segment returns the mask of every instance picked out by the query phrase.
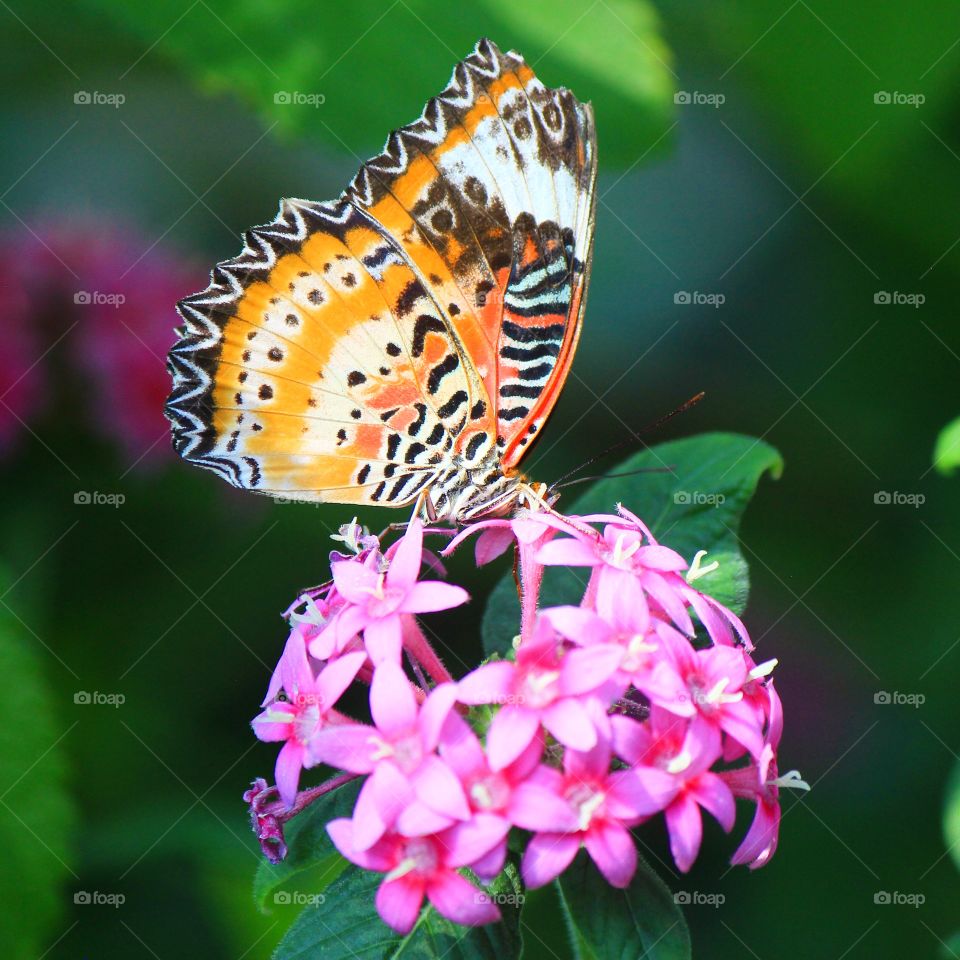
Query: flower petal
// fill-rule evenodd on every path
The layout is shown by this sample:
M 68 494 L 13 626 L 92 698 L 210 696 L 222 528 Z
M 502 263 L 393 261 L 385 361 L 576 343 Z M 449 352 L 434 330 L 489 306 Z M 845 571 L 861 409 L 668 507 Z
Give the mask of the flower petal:
M 767 864 L 777 849 L 780 815 L 780 807 L 778 803 L 770 804 L 762 802 L 758 804 L 754 818 L 746 835 L 731 859 L 732 865 L 749 864 L 752 870 Z
M 354 810 L 354 847 L 358 850 L 367 850 L 380 839 L 386 831 L 391 828 L 402 811 L 413 800 L 413 794 L 407 782 L 392 763 L 380 763 L 361 788 Z
M 669 831 L 671 852 L 678 867 L 684 873 L 688 872 L 698 854 L 702 838 L 702 819 L 699 806 L 692 798 L 681 795 L 666 809 L 665 817 Z
M 424 748 L 431 751 L 436 748 L 445 725 L 457 700 L 458 692 L 456 683 L 443 683 L 433 689 L 420 709 L 418 724 L 420 730 Z
M 459 778 L 464 779 L 478 771 L 483 771 L 486 766 L 486 756 L 480 743 L 469 724 L 456 712 L 448 714 L 442 730 L 439 745 L 439 753 Z
M 536 555 L 537 562 L 546 565 L 581 566 L 595 566 L 601 562 L 595 545 L 587 543 L 572 537 L 552 540 L 539 549 Z
M 630 884 L 637 866 L 637 852 L 632 838 L 627 830 L 618 823 L 608 821 L 597 825 L 586 832 L 583 838 L 584 845 L 597 867 L 611 886 L 618 888 L 625 888 Z
M 278 742 L 286 740 L 293 735 L 293 722 L 295 714 L 293 706 L 287 702 L 281 701 L 270 706 L 253 719 L 251 725 L 257 738 L 265 742 Z
M 482 665 L 460 680 L 457 685 L 459 702 L 469 705 L 504 703 L 512 691 L 515 669 L 514 664 L 508 661 L 498 661 Z
M 587 711 L 579 701 L 569 697 L 557 700 L 542 712 L 541 719 L 544 726 L 560 743 L 575 750 L 588 751 L 594 747 L 597 741 L 596 730 Z
M 390 739 L 412 731 L 416 724 L 418 711 L 416 698 L 411 684 L 398 664 L 388 660 L 381 663 L 376 667 L 370 689 L 370 705 L 372 717 L 378 729 Z
M 390 561 L 386 577 L 387 584 L 392 588 L 409 589 L 416 581 L 419 574 L 422 562 L 423 528 L 422 522 L 415 517 L 410 520 L 403 536 L 398 542 L 398 546 Z
M 439 757 L 432 755 L 426 757 L 411 776 L 410 781 L 419 800 L 441 814 L 459 820 L 469 819 L 471 812 L 462 785 L 453 772 Z
M 562 636 L 578 644 L 585 645 L 608 642 L 613 632 L 609 624 L 592 611 L 581 607 L 565 605 L 545 609 L 540 612 Z
M 643 587 L 647 592 L 664 610 L 680 631 L 691 637 L 694 633 L 693 623 L 686 609 L 686 600 L 684 595 L 686 583 L 676 575 L 672 575 L 678 582 L 675 586 L 673 580 L 668 579 L 669 575 L 665 576 L 652 571 L 645 571 L 642 579 Z
M 470 598 L 469 593 L 464 589 L 458 586 L 439 581 L 432 580 L 415 583 L 409 589 L 406 597 L 399 608 L 401 612 L 412 613 L 425 613 L 446 610 L 466 603 Z
M 408 874 L 395 880 L 385 880 L 378 889 L 375 900 L 377 910 L 382 920 L 395 931 L 404 936 L 413 928 L 419 914 L 424 894 L 424 884 Z
M 710 773 L 705 773 L 698 777 L 695 783 L 689 789 L 690 795 L 716 818 L 726 832 L 730 831 L 734 824 L 736 814 L 734 797 L 728 785 L 717 775 Z
M 525 884 L 532 889 L 542 886 L 556 878 L 573 860 L 580 846 L 580 835 L 572 833 L 563 834 L 553 833 L 537 833 L 528 844 L 521 863 L 521 873 Z
M 607 809 L 612 816 L 622 820 L 652 815 L 666 808 L 675 797 L 679 789 L 679 785 L 675 777 L 664 771 L 654 767 L 641 766 L 626 770 L 615 771 L 608 777 Z
M 562 657 L 560 668 L 560 690 L 567 696 L 575 696 L 595 690 L 617 670 L 623 657 L 623 650 L 620 646 L 612 644 L 597 644 L 589 647 L 571 650 Z
M 577 831 L 578 819 L 570 804 L 557 793 L 544 785 L 526 782 L 521 784 L 513 791 L 506 812 L 511 822 L 518 827 L 536 832 L 562 833 Z
M 320 697 L 320 703 L 324 712 L 334 707 L 344 692 L 350 685 L 367 658 L 363 651 L 356 651 L 341 656 L 329 662 L 323 669 L 317 679 L 317 687 Z
M 398 814 L 394 828 L 397 832 L 406 837 L 421 837 L 438 833 L 454 825 L 457 821 L 432 809 L 419 800 L 414 800 L 405 806 Z
M 357 558 L 331 563 L 331 570 L 338 593 L 350 603 L 364 606 L 370 601 L 370 590 L 376 586 L 378 577 L 376 573 Z
M 301 771 L 303 766 L 304 748 L 302 744 L 296 740 L 292 739 L 287 741 L 280 750 L 276 760 L 275 777 L 279 795 L 288 808 L 292 807 L 296 799 Z
M 483 882 L 490 882 L 499 875 L 503 869 L 505 863 L 507 851 L 507 844 L 505 840 L 498 844 L 488 853 L 472 862 L 471 868 Z
M 426 885 L 426 894 L 430 901 L 440 914 L 452 922 L 466 926 L 474 926 L 498 921 L 501 913 L 489 896 L 452 870 L 443 870 L 436 872 Z
M 358 851 L 354 845 L 354 822 L 348 818 L 339 818 L 328 823 L 326 829 L 338 851 L 347 859 L 365 869 L 380 871 L 387 871 L 393 868 L 395 858 L 391 856 L 395 845 L 388 843 L 380 843 L 364 851 Z
M 539 715 L 534 711 L 519 706 L 509 705 L 500 709 L 491 722 L 487 736 L 487 752 L 491 769 L 500 770 L 512 763 L 524 752 L 537 733 L 540 724 Z
M 504 553 L 512 544 L 514 540 L 514 534 L 512 528 L 508 525 L 501 527 L 495 527 L 485 530 L 478 536 L 475 546 L 475 562 L 478 567 L 485 565 Z
M 503 840 L 509 832 L 510 824 L 505 818 L 497 815 L 479 813 L 468 820 L 452 827 L 442 835 L 442 841 L 445 852 L 444 861 L 449 867 L 460 868 L 470 866 L 487 854 Z
M 311 765 L 322 763 L 358 774 L 369 773 L 374 767 L 373 753 L 380 747 L 381 738 L 376 729 L 368 725 L 352 724 L 331 724 L 323 727 L 314 734 L 309 743 Z
M 399 614 L 394 614 L 381 619 L 369 620 L 364 627 L 364 643 L 371 660 L 375 666 L 383 663 L 400 664 L 402 652 L 402 628 Z
M 365 606 L 351 605 L 343 606 L 328 628 L 315 640 L 311 644 L 311 650 L 315 656 L 320 653 L 321 645 L 321 639 L 326 637 L 327 632 L 332 629 L 335 633 L 337 649 L 343 649 L 349 641 L 359 633 L 370 620 Z M 369 600 L 369 596 L 365 599 Z

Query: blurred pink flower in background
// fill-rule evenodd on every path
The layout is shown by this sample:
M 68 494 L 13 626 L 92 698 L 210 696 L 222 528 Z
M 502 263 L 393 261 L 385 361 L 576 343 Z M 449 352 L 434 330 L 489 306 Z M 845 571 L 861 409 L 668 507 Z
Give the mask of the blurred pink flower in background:
M 3 267 L 0 276 L 0 303 L 3 307 L 8 345 L 0 364 L 0 456 L 10 448 L 23 423 L 32 426 L 49 401 L 81 408 L 81 416 L 94 432 L 121 447 L 122 456 L 131 462 L 158 463 L 170 452 L 162 404 L 170 388 L 164 357 L 175 338 L 176 300 L 205 285 L 205 272 L 130 226 L 92 217 L 68 215 L 38 223 L 28 230 L 14 227 L 0 234 Z M 79 385 L 79 402 L 68 393 Z

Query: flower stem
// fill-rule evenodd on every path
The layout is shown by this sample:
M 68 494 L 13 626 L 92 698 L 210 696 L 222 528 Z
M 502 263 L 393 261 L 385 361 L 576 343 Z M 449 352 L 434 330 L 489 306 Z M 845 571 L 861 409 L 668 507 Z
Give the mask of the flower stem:
M 435 683 L 452 682 L 453 678 L 423 633 L 415 617 L 411 615 L 404 615 L 402 619 L 403 625 L 403 645 L 415 661 L 426 670 Z

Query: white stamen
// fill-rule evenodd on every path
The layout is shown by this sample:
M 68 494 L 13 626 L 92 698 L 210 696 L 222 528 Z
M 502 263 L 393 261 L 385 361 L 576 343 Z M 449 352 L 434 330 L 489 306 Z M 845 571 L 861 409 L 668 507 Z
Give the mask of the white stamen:
M 307 623 L 319 626 L 324 626 L 327 621 L 312 597 L 304 595 L 300 598 L 306 612 L 299 613 L 295 610 L 291 611 L 290 616 L 291 620 L 298 623 Z
M 641 542 L 639 538 L 625 548 L 623 545 L 624 535 L 618 535 L 614 545 L 613 558 L 614 563 L 618 565 L 631 558 L 641 546 Z
M 749 677 L 756 680 L 769 675 L 778 663 L 777 657 L 756 665 L 749 673 Z
M 686 574 L 686 579 L 689 584 L 703 576 L 713 572 L 719 568 L 719 561 L 714 561 L 705 566 L 701 566 L 701 561 L 709 552 L 705 550 L 701 550 L 696 553 L 692 562 Z
M 723 693 L 729 682 L 729 678 L 722 678 L 706 693 L 701 695 L 701 702 L 709 704 L 733 703 L 741 701 L 743 697 L 742 691 L 734 693 Z
M 693 757 L 689 750 L 684 749 L 668 762 L 665 768 L 667 773 L 676 774 L 681 773 L 689 767 L 693 761 Z
M 380 573 L 375 587 L 369 587 L 361 588 L 361 592 L 367 593 L 377 600 L 383 600 L 385 595 L 384 593 L 385 573 Z
M 331 535 L 331 540 L 342 542 L 352 553 L 359 554 L 362 550 L 359 540 L 366 535 L 366 530 L 358 522 L 357 517 L 354 517 L 350 523 L 341 525 L 338 534 Z
M 801 778 L 799 771 L 795 769 L 767 782 L 768 785 L 774 785 L 779 788 L 796 789 L 806 791 L 811 789 L 809 784 Z

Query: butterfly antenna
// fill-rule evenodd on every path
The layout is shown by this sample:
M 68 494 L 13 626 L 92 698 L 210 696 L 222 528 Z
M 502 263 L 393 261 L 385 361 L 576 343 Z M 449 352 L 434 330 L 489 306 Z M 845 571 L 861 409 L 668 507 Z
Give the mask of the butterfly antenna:
M 585 468 L 618 450 L 637 442 L 644 446 L 648 446 L 641 438 L 641 434 L 652 432 L 676 416 L 692 408 L 705 396 L 706 392 L 702 391 L 671 411 L 637 431 L 630 436 L 610 446 L 600 453 L 590 458 L 562 476 L 551 485 L 554 489 L 558 489 L 564 482 Z M 631 474 L 623 474 L 620 476 L 626 476 Z
M 648 467 L 620 473 L 593 475 L 575 478 L 565 482 L 555 483 L 552 488 L 556 490 L 567 488 L 571 486 L 597 480 L 624 478 L 634 476 L 643 473 L 672 473 L 674 469 L 671 465 L 663 467 Z

